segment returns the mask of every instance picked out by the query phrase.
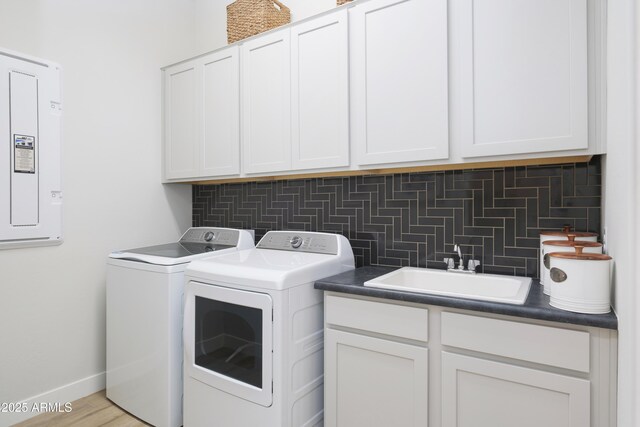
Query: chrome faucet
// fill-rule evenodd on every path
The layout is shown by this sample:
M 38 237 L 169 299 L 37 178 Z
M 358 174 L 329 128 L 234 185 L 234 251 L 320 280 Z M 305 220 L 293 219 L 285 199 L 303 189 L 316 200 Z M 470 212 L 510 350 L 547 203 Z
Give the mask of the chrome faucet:
M 472 259 L 469 259 L 467 269 L 465 269 L 464 264 L 461 248 L 459 245 L 455 244 L 454 247 L 454 252 L 458 254 L 459 258 L 459 264 L 457 268 L 455 268 L 455 262 L 454 258 L 450 257 L 443 260 L 447 265 L 447 271 L 451 272 L 475 274 L 476 273 L 475 269 L 480 265 L 480 261 Z
M 463 269 L 464 271 L 464 265 L 463 258 L 460 246 L 456 244 L 454 244 L 454 251 L 456 251 L 459 257 L 459 262 L 458 269 L 462 271 Z

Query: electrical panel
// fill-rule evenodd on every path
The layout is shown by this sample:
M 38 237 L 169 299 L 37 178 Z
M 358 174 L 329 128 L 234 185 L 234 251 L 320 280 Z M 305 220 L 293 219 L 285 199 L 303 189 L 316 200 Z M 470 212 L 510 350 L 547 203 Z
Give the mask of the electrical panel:
M 61 135 L 62 102 L 61 87 L 61 67 L 55 63 L 0 49 L 0 245 L 0 249 L 4 249 L 28 246 L 42 246 L 62 243 Z

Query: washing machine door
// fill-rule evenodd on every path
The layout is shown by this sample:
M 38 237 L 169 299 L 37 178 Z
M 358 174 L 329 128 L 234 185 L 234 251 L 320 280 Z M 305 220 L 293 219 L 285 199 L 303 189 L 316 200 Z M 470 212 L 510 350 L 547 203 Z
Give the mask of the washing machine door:
M 267 294 L 247 291 L 190 281 L 185 288 L 185 305 L 183 333 L 185 354 L 185 374 L 197 380 L 226 392 L 267 407 L 272 405 L 272 298 Z

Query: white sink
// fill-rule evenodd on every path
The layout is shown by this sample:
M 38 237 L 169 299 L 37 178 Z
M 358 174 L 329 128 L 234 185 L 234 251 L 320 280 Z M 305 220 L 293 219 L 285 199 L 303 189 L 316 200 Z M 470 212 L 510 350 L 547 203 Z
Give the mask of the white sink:
M 522 305 L 528 296 L 531 284 L 531 278 L 488 274 L 475 274 L 451 272 L 442 270 L 410 267 L 404 267 L 400 269 L 365 282 L 363 286 L 395 290 L 406 291 L 479 300 Z

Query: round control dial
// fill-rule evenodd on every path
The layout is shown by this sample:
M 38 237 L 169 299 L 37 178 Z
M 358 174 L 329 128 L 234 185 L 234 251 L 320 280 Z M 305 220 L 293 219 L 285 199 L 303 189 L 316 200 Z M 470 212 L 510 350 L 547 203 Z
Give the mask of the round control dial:
M 206 232 L 204 236 L 204 240 L 208 242 L 214 239 L 215 236 L 213 232 L 209 231 L 207 232 Z
M 290 243 L 292 248 L 299 248 L 302 244 L 303 243 L 303 239 L 302 238 L 298 236 L 295 236 L 290 239 Z

